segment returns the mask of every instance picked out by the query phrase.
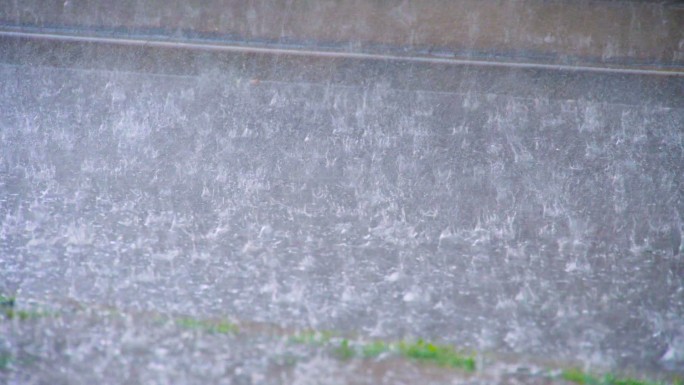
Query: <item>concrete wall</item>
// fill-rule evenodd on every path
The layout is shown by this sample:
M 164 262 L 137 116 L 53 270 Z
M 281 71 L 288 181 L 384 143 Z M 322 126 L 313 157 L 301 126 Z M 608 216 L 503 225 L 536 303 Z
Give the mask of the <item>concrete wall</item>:
M 409 1 L 325 0 L 254 1 L 184 0 L 103 2 L 90 0 L 20 1 L 0 2 L 0 29 L 52 28 L 73 31 L 171 35 L 178 38 L 206 37 L 252 44 L 271 44 L 346 51 L 474 58 L 565 64 L 588 64 L 651 67 L 683 67 L 684 63 L 684 7 L 682 3 L 641 1 L 473 0 L 444 1 L 438 0 Z

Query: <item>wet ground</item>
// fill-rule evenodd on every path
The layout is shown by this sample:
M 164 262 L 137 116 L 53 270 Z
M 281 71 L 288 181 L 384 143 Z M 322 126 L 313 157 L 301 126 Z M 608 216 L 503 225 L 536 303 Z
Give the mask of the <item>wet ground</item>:
M 227 63 L 201 52 L 192 71 L 168 70 L 163 61 L 183 62 L 174 51 L 134 51 L 129 56 L 145 63 L 144 69 L 114 64 L 119 59 L 97 44 L 65 52 L 7 44 L 0 70 L 0 294 L 17 297 L 17 306 L 46 308 L 51 315 L 1 321 L 0 348 L 8 358 L 0 378 L 10 383 L 416 383 L 530 383 L 556 381 L 544 376 L 510 374 L 521 368 L 581 367 L 592 371 L 645 374 L 659 378 L 684 373 L 684 262 L 682 258 L 684 143 L 682 78 L 470 69 L 346 61 L 334 64 L 302 63 L 303 78 L 290 77 L 287 57 L 230 59 Z M 514 365 L 502 367 L 484 360 L 475 375 L 392 357 L 343 360 L 323 346 L 290 346 L 283 332 L 214 333 L 180 327 L 171 320 L 182 315 L 203 321 L 221 318 L 286 330 L 328 330 L 366 340 L 426 339 Z M 432 71 L 451 80 L 452 88 L 434 90 L 421 86 L 421 76 Z M 377 73 L 356 82 L 341 81 L 336 72 Z M 98 55 L 103 65 L 84 65 L 77 55 Z

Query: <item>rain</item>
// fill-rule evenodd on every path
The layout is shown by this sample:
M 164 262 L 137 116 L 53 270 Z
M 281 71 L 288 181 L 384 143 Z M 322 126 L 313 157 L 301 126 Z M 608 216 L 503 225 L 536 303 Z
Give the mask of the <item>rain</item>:
M 533 0 L 505 3 L 489 1 L 421 2 L 263 2 L 134 1 L 121 5 L 87 1 L 9 2 L 0 6 L 0 384 L 682 384 L 684 377 L 684 14 L 676 2 L 586 0 L 581 5 Z

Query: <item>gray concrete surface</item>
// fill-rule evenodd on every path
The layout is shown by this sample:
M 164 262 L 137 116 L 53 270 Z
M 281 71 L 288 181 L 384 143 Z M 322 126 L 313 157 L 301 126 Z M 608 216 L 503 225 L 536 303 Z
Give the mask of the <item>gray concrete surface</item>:
M 473 377 L 381 361 L 340 362 L 315 349 L 300 351 L 295 362 L 283 359 L 293 352 L 282 340 L 266 335 L 243 338 L 192 333 L 156 321 L 148 314 L 181 314 L 203 319 L 221 317 L 293 328 L 312 328 L 390 340 L 419 337 L 503 357 L 528 367 L 551 361 L 595 370 L 661 376 L 681 374 L 684 366 L 684 262 L 682 258 L 684 147 L 684 77 L 654 76 L 258 54 L 23 39 L 3 37 L 0 48 L 0 293 L 17 296 L 20 305 L 38 300 L 63 315 L 27 322 L 0 322 L 0 349 L 16 359 L 0 378 L 9 383 L 321 383 L 485 383 L 548 382 L 545 378 L 480 373 Z

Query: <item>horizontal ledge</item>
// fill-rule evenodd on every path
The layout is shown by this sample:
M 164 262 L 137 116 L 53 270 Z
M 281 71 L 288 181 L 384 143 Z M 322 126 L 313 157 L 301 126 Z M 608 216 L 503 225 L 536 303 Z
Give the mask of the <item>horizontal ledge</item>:
M 517 61 L 472 59 L 455 57 L 443 57 L 387 54 L 367 52 L 354 52 L 287 47 L 266 44 L 254 45 L 247 42 L 243 45 L 233 43 L 195 39 L 162 39 L 143 35 L 125 37 L 46 31 L 24 31 L 0 26 L 0 36 L 16 38 L 36 39 L 77 42 L 125 45 L 149 47 L 184 49 L 244 53 L 252 53 L 278 55 L 308 56 L 321 58 L 352 59 L 456 65 L 514 68 L 519 69 L 540 69 L 544 70 L 594 72 L 620 74 L 671 76 L 684 76 L 684 68 L 658 68 L 639 66 L 576 65 L 556 64 L 527 61 Z

